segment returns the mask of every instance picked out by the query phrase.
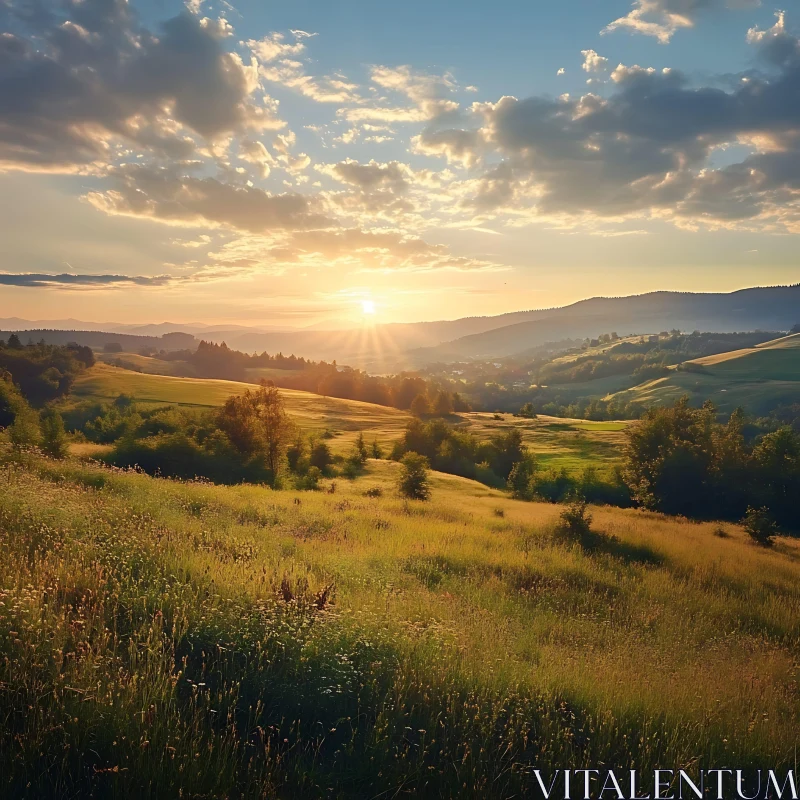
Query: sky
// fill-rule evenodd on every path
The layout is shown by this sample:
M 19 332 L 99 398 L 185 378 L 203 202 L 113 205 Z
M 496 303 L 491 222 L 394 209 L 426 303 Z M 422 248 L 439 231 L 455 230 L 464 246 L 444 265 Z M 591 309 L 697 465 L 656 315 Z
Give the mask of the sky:
M 719 291 L 800 282 L 796 235 L 800 230 L 800 10 L 797 0 L 620 0 L 435 0 L 383 3 L 372 0 L 129 0 L 0 0 L 0 317 L 128 322 L 194 322 L 293 327 L 448 319 L 562 305 L 592 296 L 617 296 L 658 290 Z

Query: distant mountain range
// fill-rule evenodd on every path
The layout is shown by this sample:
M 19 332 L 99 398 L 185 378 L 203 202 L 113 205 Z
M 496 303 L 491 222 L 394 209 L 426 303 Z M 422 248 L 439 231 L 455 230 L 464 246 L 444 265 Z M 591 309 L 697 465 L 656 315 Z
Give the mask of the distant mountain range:
M 100 331 L 144 337 L 158 337 L 178 331 L 217 342 L 226 341 L 230 347 L 248 352 L 259 351 L 293 353 L 317 360 L 322 359 L 361 366 L 375 372 L 394 371 L 440 361 L 497 358 L 519 354 L 546 343 L 571 338 L 595 337 L 612 330 L 622 335 L 675 329 L 713 331 L 788 330 L 800 321 L 800 284 L 791 286 L 754 288 L 728 293 L 698 293 L 660 292 L 616 298 L 596 297 L 558 308 L 514 312 L 492 317 L 470 317 L 447 321 L 366 325 L 345 330 L 288 330 L 268 325 L 256 328 L 243 326 L 164 323 L 149 325 L 122 325 L 110 323 L 89 323 L 72 319 L 32 322 L 16 318 L 0 320 L 0 329 L 23 331 L 50 329 L 81 331 Z

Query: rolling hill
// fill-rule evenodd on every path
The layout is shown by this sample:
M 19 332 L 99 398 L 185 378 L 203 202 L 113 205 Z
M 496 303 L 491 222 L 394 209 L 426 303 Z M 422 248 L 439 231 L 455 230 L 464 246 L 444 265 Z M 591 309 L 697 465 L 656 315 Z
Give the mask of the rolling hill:
M 560 535 L 558 506 L 521 502 L 469 480 L 434 473 L 430 502 L 404 501 L 395 490 L 400 464 L 369 460 L 364 476 L 337 482 L 336 491 L 304 492 L 164 480 L 77 462 L 15 455 L 5 446 L 0 451 L 0 613 L 2 706 L 9 744 L 0 750 L 0 795 L 7 797 L 234 797 L 375 798 L 392 796 L 498 798 L 540 797 L 533 772 L 571 765 L 635 764 L 641 773 L 707 756 L 710 763 L 785 770 L 795 765 L 794 735 L 800 725 L 796 677 L 800 630 L 800 547 L 789 538 L 772 548 L 755 547 L 739 526 L 696 523 L 635 510 L 593 508 L 594 547 L 581 547 Z
M 795 334 L 756 346 L 689 361 L 681 368 L 674 368 L 669 375 L 608 396 L 629 401 L 636 401 L 648 406 L 670 404 L 686 393 L 698 402 L 711 399 L 721 412 L 729 412 L 740 406 L 753 415 L 766 413 L 778 405 L 800 403 L 800 334 Z
M 448 421 L 484 440 L 513 428 L 519 429 L 525 443 L 534 451 L 541 466 L 577 474 L 590 465 L 603 473 L 609 473 L 619 463 L 627 422 L 606 423 L 541 416 L 533 420 L 504 415 L 497 419 L 494 414 L 475 412 L 455 415 Z M 255 388 L 252 384 L 231 381 L 145 374 L 100 363 L 78 377 L 67 404 L 88 400 L 110 402 L 121 394 L 132 395 L 139 405 L 149 406 L 170 404 L 195 408 L 211 408 L 221 406 L 229 396 Z M 332 436 L 330 444 L 333 451 L 344 453 L 351 447 L 360 431 L 369 442 L 376 440 L 387 449 L 401 437 L 411 416 L 405 411 L 359 401 L 326 397 L 304 391 L 280 389 L 288 413 L 303 431 L 318 434 L 328 431 Z M 90 446 L 85 452 L 95 452 Z
M 565 307 L 542 312 L 537 318 L 463 337 L 432 348 L 419 349 L 409 355 L 418 363 L 459 360 L 473 358 L 497 358 L 521 353 L 530 348 L 567 338 L 595 337 L 602 333 L 615 331 L 621 335 L 676 329 L 687 331 L 697 330 L 727 332 L 755 330 L 790 330 L 800 319 L 800 285 L 786 287 L 751 288 L 732 293 L 706 294 L 659 292 L 629 297 L 588 299 Z
M 800 285 L 743 289 L 732 293 L 657 292 L 623 297 L 594 297 L 559 308 L 519 311 L 500 315 L 425 322 L 364 325 L 345 330 L 271 330 L 233 325 L 207 326 L 187 325 L 183 340 L 177 341 L 180 325 L 132 326 L 128 329 L 157 333 L 170 329 L 159 338 L 122 333 L 98 334 L 93 323 L 84 331 L 22 330 L 22 336 L 61 344 L 74 340 L 99 348 L 106 342 L 119 341 L 129 350 L 146 345 L 176 349 L 191 346 L 192 335 L 219 343 L 224 340 L 231 348 L 247 352 L 291 353 L 315 360 L 334 360 L 381 374 L 436 362 L 515 355 L 550 342 L 589 337 L 616 330 L 621 335 L 674 329 L 728 332 L 763 330 L 787 331 L 800 321 Z M 14 319 L 16 329 L 26 321 Z

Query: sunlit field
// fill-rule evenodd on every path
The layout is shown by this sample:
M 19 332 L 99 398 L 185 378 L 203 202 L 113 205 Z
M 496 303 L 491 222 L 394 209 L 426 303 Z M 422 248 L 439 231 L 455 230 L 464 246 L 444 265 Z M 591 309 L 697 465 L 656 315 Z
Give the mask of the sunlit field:
M 6 735 L 0 757 L 0 794 L 11 797 L 380 797 L 534 797 L 531 768 L 570 767 L 790 767 L 794 762 L 800 707 L 796 674 L 800 640 L 800 548 L 785 538 L 770 550 L 754 546 L 737 526 L 691 523 L 636 511 L 594 509 L 593 542 L 572 545 L 555 532 L 560 507 L 520 502 L 468 480 L 434 473 L 430 502 L 402 501 L 394 488 L 399 464 L 372 460 L 357 480 L 324 481 L 320 493 L 175 482 L 6 451 L 0 479 L 0 535 L 6 557 L 0 563 L 0 706 Z
M 627 422 L 596 422 L 541 416 L 536 419 L 524 419 L 503 413 L 498 420 L 492 413 L 466 413 L 452 416 L 448 421 L 484 440 L 514 427 L 521 429 L 524 442 L 535 450 L 539 462 L 543 468 L 579 473 L 588 466 L 596 467 L 602 474 L 609 474 L 620 461 Z M 202 408 L 219 407 L 229 396 L 253 388 L 251 384 L 231 381 L 145 374 L 101 364 L 78 377 L 68 404 L 80 400 L 112 401 L 121 394 L 129 394 L 142 407 L 166 404 Z M 290 389 L 280 389 L 287 411 L 302 431 L 318 435 L 327 432 L 331 435 L 330 446 L 336 452 L 347 452 L 361 431 L 369 442 L 375 440 L 386 449 L 399 438 L 411 417 L 409 413 L 392 408 L 351 400 L 332 398 Z M 89 445 L 72 445 L 76 454 L 96 454 L 99 448 Z
M 695 397 L 697 403 L 710 398 L 721 411 L 729 412 L 738 407 L 744 407 L 752 413 L 766 413 L 777 405 L 796 403 L 800 389 L 800 335 L 791 335 L 747 349 L 728 352 L 697 359 L 692 362 L 700 371 L 674 371 L 669 376 L 646 382 L 629 390 L 608 395 L 628 401 L 636 401 L 648 406 L 670 404 L 685 394 Z
M 121 394 L 131 395 L 139 406 L 148 407 L 168 404 L 203 409 L 219 407 L 231 396 L 254 388 L 253 384 L 222 380 L 189 378 L 144 374 L 106 365 L 97 365 L 76 380 L 72 397 L 67 403 L 83 400 L 110 402 Z M 371 442 L 375 439 L 384 448 L 400 437 L 410 417 L 408 413 L 392 408 L 357 401 L 326 397 L 298 390 L 283 389 L 279 390 L 292 420 L 306 433 L 319 435 L 328 432 L 332 450 L 342 453 L 351 447 L 360 431 Z

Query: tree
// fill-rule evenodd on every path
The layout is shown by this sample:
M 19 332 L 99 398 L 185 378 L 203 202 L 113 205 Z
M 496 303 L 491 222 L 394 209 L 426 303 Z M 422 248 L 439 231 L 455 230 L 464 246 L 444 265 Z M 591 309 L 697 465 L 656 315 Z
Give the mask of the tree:
M 27 404 L 12 381 L 10 373 L 6 372 L 0 374 L 0 429 L 11 426 L 20 410 L 26 407 Z
M 65 457 L 68 451 L 67 440 L 62 416 L 56 409 L 47 409 L 41 413 L 40 425 L 42 434 L 41 445 L 42 450 L 48 455 L 54 458 L 60 459 Z
M 21 449 L 37 445 L 40 439 L 40 431 L 36 414 L 26 404 L 17 411 L 13 424 L 9 428 L 9 435 L 12 445 L 17 449 Z
M 354 444 L 354 460 L 356 460 L 363 466 L 366 462 L 369 456 L 366 444 L 364 439 L 363 432 L 360 432 Z
M 333 462 L 333 458 L 328 444 L 324 441 L 318 441 L 313 444 L 309 458 L 309 462 L 310 466 L 316 467 L 324 472 Z
M 121 343 L 115 342 L 106 342 L 103 347 L 104 352 L 110 354 L 119 353 L 123 352 L 123 347 Z
M 453 404 L 453 409 L 455 413 L 463 413 L 472 411 L 472 406 L 465 400 L 462 397 L 458 392 L 454 392 L 452 396 Z
M 684 396 L 672 408 L 659 408 L 648 411 L 639 424 L 630 428 L 625 455 L 625 479 L 635 500 L 646 508 L 672 514 L 691 516 L 702 516 L 708 511 L 713 459 L 714 407 L 707 403 L 701 409 L 691 408 L 688 397 Z
M 18 335 L 15 333 L 11 333 L 8 340 L 7 344 L 8 348 L 13 349 L 23 349 L 23 346 L 20 340 Z
M 430 415 L 431 411 L 430 404 L 426 395 L 419 393 L 414 399 L 411 404 L 410 410 L 413 415 L 419 418 Z
M 513 498 L 528 500 L 533 496 L 535 472 L 536 472 L 536 463 L 532 456 L 528 457 L 514 464 L 508 477 L 507 486 L 511 490 Z
M 276 386 L 264 383 L 254 391 L 248 389 L 243 394 L 230 397 L 217 414 L 217 426 L 227 434 L 233 445 L 244 455 L 262 458 L 273 477 L 277 476 L 289 437 L 293 431 L 293 427 L 285 411 L 283 401 Z
M 520 417 L 535 419 L 537 415 L 532 403 L 527 401 L 520 409 L 518 413 Z
M 384 452 L 376 438 L 372 443 L 371 448 L 372 458 L 377 459 L 382 459 L 384 456 Z
M 796 324 L 795 324 L 789 332 L 791 334 L 795 334 L 800 333 L 800 323 Z
M 298 433 L 293 443 L 287 448 L 287 461 L 290 471 L 295 472 L 299 471 L 307 449 L 305 440 L 302 435 Z
M 444 390 L 440 390 L 435 398 L 433 406 L 433 410 L 436 416 L 445 417 L 451 415 L 454 411 L 452 394 Z
M 430 496 L 428 460 L 423 456 L 413 452 L 408 452 L 401 461 L 401 472 L 398 484 L 398 488 L 401 495 L 410 499 L 427 500 Z

